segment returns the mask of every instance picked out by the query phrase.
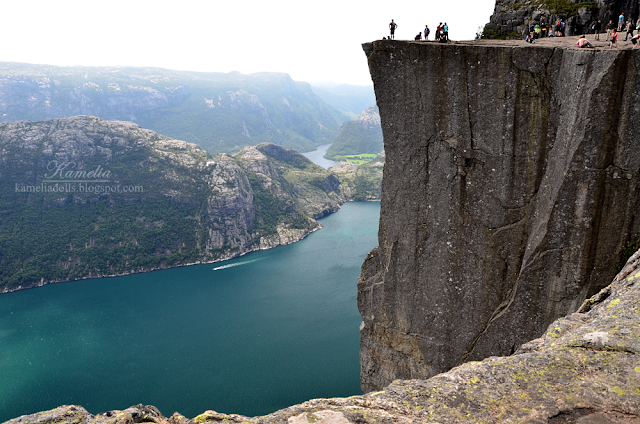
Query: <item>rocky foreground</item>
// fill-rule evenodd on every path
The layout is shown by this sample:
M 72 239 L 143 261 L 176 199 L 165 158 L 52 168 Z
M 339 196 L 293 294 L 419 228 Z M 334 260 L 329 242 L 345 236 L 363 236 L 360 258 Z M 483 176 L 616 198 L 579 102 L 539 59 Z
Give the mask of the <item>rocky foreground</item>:
M 284 409 L 266 416 L 252 418 L 208 411 L 190 420 L 177 413 L 167 419 L 153 406 L 134 406 L 123 411 L 111 411 L 93 415 L 78 406 L 66 406 L 10 420 L 6 424 L 94 423 L 117 424 L 152 422 L 163 424 L 202 424 L 210 422 L 253 423 L 411 423 L 625 423 L 640 422 L 640 251 L 633 255 L 611 284 L 583 303 L 579 311 L 554 322 L 543 336 L 521 346 L 514 355 L 507 357 L 492 357 L 479 362 L 470 362 L 427 380 L 397 380 L 382 391 L 347 398 L 317 399 Z

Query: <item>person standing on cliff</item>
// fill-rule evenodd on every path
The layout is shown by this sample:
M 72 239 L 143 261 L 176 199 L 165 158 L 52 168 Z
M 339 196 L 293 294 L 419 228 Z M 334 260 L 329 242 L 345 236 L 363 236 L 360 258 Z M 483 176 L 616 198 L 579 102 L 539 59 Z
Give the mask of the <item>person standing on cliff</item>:
M 593 30 L 595 35 L 594 40 L 600 40 L 600 38 L 599 36 L 602 25 L 601 19 L 596 22 L 594 22 L 594 24 L 592 26 L 592 30 Z
M 443 31 L 444 35 L 446 41 L 449 41 L 449 37 L 448 32 L 449 32 L 449 28 L 446 22 L 445 22 L 443 27 Z
M 610 40 L 612 35 L 613 29 L 617 28 L 616 27 L 612 20 L 610 20 L 608 25 L 607 26 L 607 32 L 606 41 L 608 41 Z
M 610 49 L 611 49 L 615 46 L 616 49 L 618 49 L 618 45 L 617 41 L 618 37 L 617 29 L 614 28 L 612 31 L 611 39 L 610 44 Z
M 397 25 L 394 21 L 393 18 L 390 24 L 389 23 L 390 33 L 390 39 L 395 39 L 395 31 L 397 27 Z
M 428 37 L 430 33 L 430 28 L 429 30 L 428 25 L 425 25 L 424 34 L 424 41 L 427 41 L 428 39 Z
M 619 32 L 622 31 L 625 20 L 624 12 L 622 12 L 620 16 L 619 15 L 617 31 Z
M 633 37 L 634 33 L 634 27 L 630 19 L 629 21 L 627 21 L 626 31 L 626 35 L 624 41 L 628 41 L 627 40 L 629 36 Z

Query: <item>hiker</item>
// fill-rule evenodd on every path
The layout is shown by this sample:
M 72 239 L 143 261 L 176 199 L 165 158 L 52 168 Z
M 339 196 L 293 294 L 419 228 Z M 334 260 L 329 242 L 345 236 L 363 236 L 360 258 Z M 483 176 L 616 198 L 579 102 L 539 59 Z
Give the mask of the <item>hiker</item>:
M 637 34 L 631 38 L 631 41 L 633 45 L 632 49 L 635 49 L 640 46 L 640 43 L 638 42 L 640 38 L 640 33 Z
M 594 46 L 587 40 L 585 35 L 583 34 L 578 41 L 577 44 L 579 48 L 594 48 Z
M 420 41 L 422 36 L 422 32 L 419 32 L 414 38 L 415 41 Z
M 428 37 L 430 33 L 430 28 L 429 30 L 428 25 L 425 25 L 424 34 L 424 41 L 427 41 L 428 39 Z
M 390 25 L 389 23 L 390 32 L 390 36 L 389 39 L 395 39 L 395 38 L 394 34 L 397 27 L 397 25 L 392 18 Z
M 564 21 L 561 18 L 560 20 L 560 36 L 563 37 L 564 37 L 564 33 L 565 25 Z
M 615 44 L 615 48 L 618 49 L 618 45 L 617 41 L 618 37 L 617 30 L 615 27 L 612 31 L 612 34 L 610 44 L 610 48 L 611 50 L 614 46 Z
M 634 27 L 630 19 L 628 22 L 627 20 L 626 35 L 624 41 L 628 41 L 627 40 L 629 36 L 633 37 L 634 33 Z
M 536 24 L 534 28 L 534 38 L 536 39 L 540 38 L 541 33 L 541 29 L 539 24 Z
M 617 30 L 618 32 L 622 31 L 625 20 L 624 12 L 622 12 L 618 19 L 618 25 Z
M 449 29 L 447 23 L 445 22 L 443 27 L 443 31 L 445 38 L 446 41 L 450 40 L 449 39 L 449 34 L 448 36 Z
M 606 41 L 608 41 L 612 38 L 611 37 L 613 31 L 616 27 L 612 20 L 610 20 L 608 25 L 607 26 L 607 34 Z
M 602 24 L 601 20 L 597 20 L 599 21 L 593 23 L 592 28 L 593 31 L 595 35 L 594 40 L 598 40 L 600 39 L 599 36 Z
M 561 29 L 560 24 L 560 20 L 558 20 L 555 25 L 554 28 L 554 35 L 555 37 L 559 37 L 560 35 L 560 31 Z

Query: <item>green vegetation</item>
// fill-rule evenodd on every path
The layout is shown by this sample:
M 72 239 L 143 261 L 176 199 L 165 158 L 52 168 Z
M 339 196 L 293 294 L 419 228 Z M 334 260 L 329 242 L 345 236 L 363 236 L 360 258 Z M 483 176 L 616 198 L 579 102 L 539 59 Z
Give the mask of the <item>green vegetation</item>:
M 385 159 L 384 153 L 377 155 L 372 159 L 356 167 L 349 172 L 339 174 L 340 180 L 343 186 L 350 187 L 352 191 L 351 199 L 357 201 L 364 201 L 379 200 L 381 195 L 381 187 L 383 170 L 383 166 Z M 365 155 L 369 157 L 372 155 Z
M 318 97 L 307 83 L 293 81 L 289 75 L 281 73 L 263 73 L 244 75 L 237 73 L 201 73 L 148 68 L 104 67 L 59 67 L 11 63 L 0 64 L 0 76 L 8 82 L 0 88 L 0 96 L 11 106 L 1 110 L 0 121 L 37 120 L 85 115 L 90 115 L 112 120 L 134 121 L 142 126 L 175 139 L 196 143 L 212 154 L 237 152 L 245 146 L 267 142 L 286 146 L 302 151 L 314 150 L 316 146 L 332 142 L 339 130 L 339 124 L 352 115 L 341 112 Z M 370 87 L 364 91 L 374 93 Z
M 348 155 L 344 156 L 344 160 L 351 163 L 362 164 L 370 161 L 376 158 L 377 155 L 373 154 L 362 154 L 358 155 Z
M 316 225 L 309 218 L 325 214 L 331 203 L 337 208 L 339 181 L 334 175 L 312 163 L 295 151 L 272 145 L 257 146 L 267 157 L 265 174 L 247 169 L 256 169 L 256 162 L 246 162 L 242 155 L 213 157 L 196 146 L 174 141 L 127 124 L 128 129 L 88 116 L 54 124 L 24 123 L 26 132 L 38 142 L 22 148 L 23 141 L 1 127 L 0 149 L 5 159 L 0 180 L 0 291 L 32 286 L 41 282 L 58 281 L 142 271 L 216 259 L 246 252 L 263 237 L 274 235 L 279 228 L 310 230 Z M 51 157 L 66 161 L 64 151 L 78 151 L 74 159 L 79 169 L 92 170 L 99 167 L 110 172 L 107 182 L 91 184 L 47 182 L 45 176 L 52 173 L 47 167 Z M 38 137 L 38 129 L 55 127 L 59 132 Z M 72 135 L 62 145 L 52 141 L 61 135 Z M 35 191 L 33 187 L 56 187 L 56 191 Z M 91 146 L 85 153 L 76 140 Z M 98 193 L 89 187 L 111 187 Z M 53 155 L 44 153 L 46 146 L 53 146 Z M 110 143 L 114 137 L 121 137 L 122 143 Z M 123 191 L 121 187 L 139 187 L 133 191 Z M 238 246 L 237 240 L 246 240 L 242 246 Z
M 359 121 L 348 121 L 343 123 L 339 133 L 333 143 L 327 150 L 325 157 L 334 160 L 344 160 L 348 155 L 371 154 L 375 155 L 383 150 L 383 138 L 381 128 L 379 124 L 363 124 Z
M 561 15 L 569 17 L 572 16 L 577 16 L 579 9 L 584 8 L 597 8 L 598 6 L 594 3 L 590 1 L 582 1 L 575 3 L 568 0 L 534 0 L 534 3 L 541 5 L 543 8 L 547 9 L 552 13 Z

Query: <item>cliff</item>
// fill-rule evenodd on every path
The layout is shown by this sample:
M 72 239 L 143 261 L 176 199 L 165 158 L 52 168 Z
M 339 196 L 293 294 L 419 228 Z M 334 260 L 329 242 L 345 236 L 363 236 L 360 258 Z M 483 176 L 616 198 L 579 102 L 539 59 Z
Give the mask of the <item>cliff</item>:
M 634 51 L 590 51 L 517 45 L 496 47 L 481 43 L 441 45 L 412 42 L 380 41 L 364 44 L 381 114 L 386 156 L 382 193 L 379 245 L 366 259 L 358 285 L 358 305 L 363 318 L 361 329 L 361 376 L 363 391 L 379 390 L 397 378 L 427 378 L 466 362 L 515 352 L 521 344 L 541 335 L 553 321 L 576 310 L 583 300 L 606 286 L 615 274 L 627 242 L 637 243 L 640 235 L 638 183 L 640 163 L 640 146 L 636 143 L 640 114 L 638 106 L 640 54 Z
M 24 121 L 0 124 L 0 292 L 83 278 L 125 274 L 194 263 L 219 261 L 260 249 L 265 249 L 298 241 L 321 226 L 315 219 L 337 210 L 348 199 L 337 176 L 312 163 L 294 150 L 270 144 L 247 147 L 232 156 L 225 154 L 213 157 L 194 144 L 168 138 L 130 122 L 106 121 L 94 117 L 78 117 L 34 122 Z
M 591 26 L 600 19 L 605 24 L 612 20 L 617 24 L 620 13 L 624 12 L 627 19 L 632 19 L 634 25 L 639 16 L 639 3 L 634 0 L 592 0 L 588 1 L 576 0 L 531 0 L 527 1 L 511 0 L 496 0 L 494 12 L 484 30 L 484 36 L 489 38 L 510 35 L 520 36 L 525 28 L 532 23 L 554 23 L 559 19 L 565 20 L 566 26 L 565 35 L 579 35 L 585 33 L 592 33 Z
M 150 422 L 161 424 L 200 424 L 221 422 L 238 423 L 273 423 L 304 424 L 312 422 L 326 424 L 371 423 L 385 424 L 406 423 L 583 423 L 631 424 L 640 421 L 640 283 L 640 252 L 637 252 L 609 286 L 583 304 L 579 311 L 551 324 L 543 337 L 522 345 L 513 356 L 488 358 L 480 362 L 467 363 L 427 380 L 398 380 L 381 391 L 347 398 L 317 399 L 287 408 L 265 416 L 252 418 L 207 411 L 190 420 L 177 413 L 166 419 L 155 407 L 139 405 L 120 411 L 110 411 L 94 415 L 79 406 L 66 406 L 10 420 L 6 424 L 128 424 Z

